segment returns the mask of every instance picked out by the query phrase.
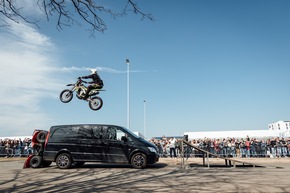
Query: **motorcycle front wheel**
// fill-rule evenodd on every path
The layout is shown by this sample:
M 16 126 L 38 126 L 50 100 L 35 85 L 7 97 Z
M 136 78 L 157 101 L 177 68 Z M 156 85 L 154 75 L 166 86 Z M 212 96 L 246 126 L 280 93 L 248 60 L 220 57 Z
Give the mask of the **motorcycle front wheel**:
M 103 105 L 103 102 L 101 98 L 96 96 L 96 97 L 91 98 L 91 100 L 89 102 L 89 106 L 92 110 L 96 110 L 95 111 L 100 109 Z
M 67 89 L 65 90 L 63 90 L 60 94 L 60 98 L 61 102 L 66 103 L 70 102 L 72 100 L 73 96 L 73 92 L 71 90 Z

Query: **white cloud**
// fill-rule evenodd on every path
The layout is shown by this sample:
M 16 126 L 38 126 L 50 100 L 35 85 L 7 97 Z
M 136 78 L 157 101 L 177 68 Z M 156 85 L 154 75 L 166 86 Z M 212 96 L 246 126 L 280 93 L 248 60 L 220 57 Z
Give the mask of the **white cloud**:
M 73 66 L 69 67 L 64 67 L 60 69 L 56 69 L 63 72 L 67 72 L 82 71 L 89 71 L 91 69 L 97 69 L 99 71 L 111 73 L 126 73 L 126 71 L 122 71 L 111 68 L 105 67 L 78 67 Z
M 56 48 L 50 38 L 40 33 L 36 30 L 26 25 L 21 24 L 11 23 L 11 27 L 1 29 L 0 34 L 0 40 L 1 44 L 0 51 L 0 104 L 0 136 L 6 136 L 26 134 L 25 129 L 31 129 L 37 126 L 45 125 L 49 120 L 49 116 L 46 115 L 44 110 L 40 106 L 40 102 L 47 97 L 56 97 L 50 94 L 60 90 L 63 86 L 57 78 L 55 78 L 55 71 L 54 69 L 59 67 L 53 65 L 59 63 L 55 60 L 54 51 Z
M 34 18 L 36 16 L 45 16 L 44 12 L 43 11 L 39 5 L 38 6 L 37 1 L 25 0 L 21 0 L 19 1 L 15 1 L 15 8 L 16 6 L 19 10 L 20 8 L 21 13 L 28 17 L 31 16 Z
M 63 67 L 60 69 L 56 69 L 57 71 L 66 72 L 83 71 L 88 71 L 93 68 L 93 69 L 97 69 L 98 71 L 110 73 L 127 73 L 127 71 L 123 71 L 111 68 L 105 67 L 78 67 L 72 66 L 70 67 Z M 139 72 L 147 72 L 149 71 L 139 70 L 130 70 L 130 73 Z

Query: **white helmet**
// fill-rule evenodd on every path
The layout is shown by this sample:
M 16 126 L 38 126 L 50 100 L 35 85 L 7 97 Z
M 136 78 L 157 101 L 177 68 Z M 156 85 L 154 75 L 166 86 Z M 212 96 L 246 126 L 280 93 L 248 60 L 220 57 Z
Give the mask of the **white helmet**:
M 91 69 L 90 72 L 91 70 L 91 74 L 93 74 L 97 73 L 97 70 L 95 69 Z

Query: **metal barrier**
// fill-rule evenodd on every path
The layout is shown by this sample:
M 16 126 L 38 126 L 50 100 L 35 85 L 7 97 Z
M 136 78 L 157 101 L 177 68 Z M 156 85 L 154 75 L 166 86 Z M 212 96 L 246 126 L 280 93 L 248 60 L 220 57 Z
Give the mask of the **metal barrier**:
M 247 162 L 247 161 L 239 159 L 229 156 L 222 156 L 218 154 L 213 153 L 201 148 L 193 146 L 193 145 L 188 142 L 183 140 L 180 145 L 181 145 L 181 165 L 184 169 L 185 165 L 185 158 L 184 154 L 186 147 L 189 147 L 194 148 L 199 151 L 203 154 L 202 159 L 203 157 L 203 163 L 204 167 L 206 164 L 209 169 L 210 165 L 210 157 L 214 157 L 217 158 L 222 159 L 225 161 L 225 165 L 227 166 L 231 166 L 236 167 L 236 164 L 242 164 L 243 166 L 246 165 L 254 167 L 258 166 L 261 167 L 267 167 L 282 168 L 278 166 L 269 165 L 265 165 Z
M 33 151 L 32 148 L 28 147 L 29 148 L 25 149 L 25 146 L 23 146 L 16 148 L 10 148 L 7 150 L 5 146 L 0 146 L 0 157 L 24 157 L 29 155 L 32 154 Z

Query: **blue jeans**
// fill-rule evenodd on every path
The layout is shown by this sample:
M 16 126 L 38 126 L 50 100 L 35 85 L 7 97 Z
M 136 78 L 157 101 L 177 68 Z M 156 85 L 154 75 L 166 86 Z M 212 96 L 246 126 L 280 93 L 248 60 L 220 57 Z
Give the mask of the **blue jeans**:
M 280 147 L 276 147 L 277 153 L 277 157 L 281 157 L 282 155 L 282 148 Z
M 251 156 L 250 149 L 246 149 L 246 157 L 249 158 Z
M 241 157 L 246 157 L 246 149 L 242 147 L 241 146 L 240 151 Z
M 222 151 L 222 156 L 227 156 L 227 148 L 223 148 Z
M 256 148 L 251 148 L 250 152 L 251 152 L 252 157 L 257 157 L 257 153 L 255 149 Z
M 272 157 L 276 157 L 276 148 L 275 147 L 271 147 L 271 154 L 274 156 Z
M 287 156 L 287 147 L 282 147 L 282 154 L 283 156 Z
M 231 148 L 231 155 L 234 157 L 236 157 L 236 147 L 234 146 L 232 147 Z

